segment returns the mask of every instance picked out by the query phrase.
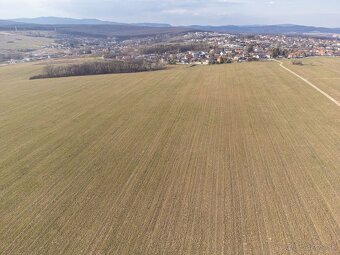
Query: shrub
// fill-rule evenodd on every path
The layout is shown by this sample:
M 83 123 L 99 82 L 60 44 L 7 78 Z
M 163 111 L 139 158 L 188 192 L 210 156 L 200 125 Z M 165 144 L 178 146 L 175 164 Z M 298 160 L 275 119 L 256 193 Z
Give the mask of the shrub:
M 302 61 L 296 60 L 295 60 L 291 63 L 294 65 L 298 65 L 302 66 L 303 65 Z
M 139 72 L 159 70 L 164 69 L 166 66 L 159 62 L 154 63 L 141 60 L 137 61 L 107 61 L 87 62 L 79 64 L 75 64 L 63 66 L 54 66 L 50 65 L 45 67 L 42 74 L 30 77 L 30 79 L 52 78 L 63 77 L 75 76 L 94 75 L 100 74 L 121 73 L 126 73 Z

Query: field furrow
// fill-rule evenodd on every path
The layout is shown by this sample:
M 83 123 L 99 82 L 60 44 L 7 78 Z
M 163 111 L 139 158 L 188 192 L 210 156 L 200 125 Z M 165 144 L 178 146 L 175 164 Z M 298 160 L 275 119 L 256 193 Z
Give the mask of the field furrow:
M 338 254 L 340 247 L 340 142 L 340 113 L 338 107 L 305 83 L 273 62 L 185 67 L 173 67 L 157 72 L 76 77 L 29 81 L 28 76 L 38 72 L 41 66 L 28 64 L 2 67 L 0 73 L 0 170 L 0 254 Z M 339 60 L 315 59 L 313 63 L 324 66 L 319 78 L 313 71 L 314 66 L 291 67 L 294 71 L 316 83 L 334 97 L 338 97 L 339 84 L 324 78 L 329 75 L 335 76 Z

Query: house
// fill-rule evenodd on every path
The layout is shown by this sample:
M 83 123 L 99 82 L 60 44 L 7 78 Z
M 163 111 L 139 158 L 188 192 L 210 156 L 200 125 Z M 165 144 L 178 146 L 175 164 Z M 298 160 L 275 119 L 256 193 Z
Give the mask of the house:
M 222 56 L 219 56 L 216 61 L 219 65 L 220 64 L 224 63 L 224 60 Z

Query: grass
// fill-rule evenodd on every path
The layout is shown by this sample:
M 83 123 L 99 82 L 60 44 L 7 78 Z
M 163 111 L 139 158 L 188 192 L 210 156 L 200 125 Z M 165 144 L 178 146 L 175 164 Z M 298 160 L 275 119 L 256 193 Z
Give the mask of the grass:
M 28 48 L 33 50 L 38 49 L 43 46 L 47 45 L 53 41 L 52 39 L 41 37 L 37 37 L 27 36 L 19 33 L 5 32 L 0 32 L 0 52 L 9 52 L 17 50 L 25 50 Z
M 303 76 L 313 83 L 317 84 L 320 89 L 321 89 L 334 98 L 338 101 L 340 101 L 340 58 L 336 57 L 321 57 L 315 58 L 303 59 L 303 66 L 295 66 L 290 64 L 290 60 L 286 62 L 286 66 L 299 74 Z
M 0 253 L 5 254 L 314 254 L 336 254 L 339 249 L 339 199 L 340 131 L 338 107 L 312 88 L 285 71 L 276 63 L 248 63 L 233 65 L 182 67 L 149 73 L 104 75 L 29 81 L 28 77 L 40 72 L 42 66 L 29 64 L 0 67 Z

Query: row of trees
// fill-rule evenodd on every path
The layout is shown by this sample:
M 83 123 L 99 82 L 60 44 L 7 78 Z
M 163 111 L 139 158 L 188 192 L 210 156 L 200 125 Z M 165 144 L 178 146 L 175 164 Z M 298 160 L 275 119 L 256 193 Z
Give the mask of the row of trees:
M 165 68 L 165 65 L 160 62 L 149 62 L 142 60 L 135 60 L 133 61 L 105 61 L 87 62 L 79 64 L 51 66 L 53 65 L 45 66 L 43 73 L 39 75 L 33 76 L 29 79 L 53 78 L 62 77 L 76 76 L 91 75 L 103 74 L 118 73 L 125 73 L 140 72 L 160 70 Z
M 190 44 L 158 44 L 146 47 L 140 49 L 141 54 L 155 54 L 174 53 L 178 53 L 190 51 L 208 51 L 209 49 L 209 45 L 205 43 L 194 43 Z
M 0 53 L 0 62 L 8 61 L 12 59 L 16 60 L 20 60 L 24 58 L 24 54 L 20 53 Z

